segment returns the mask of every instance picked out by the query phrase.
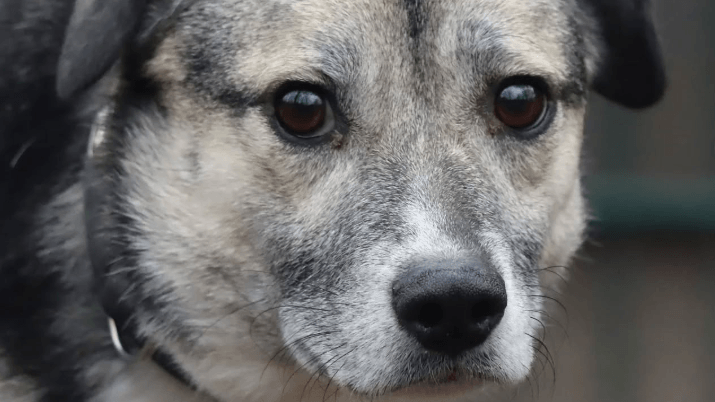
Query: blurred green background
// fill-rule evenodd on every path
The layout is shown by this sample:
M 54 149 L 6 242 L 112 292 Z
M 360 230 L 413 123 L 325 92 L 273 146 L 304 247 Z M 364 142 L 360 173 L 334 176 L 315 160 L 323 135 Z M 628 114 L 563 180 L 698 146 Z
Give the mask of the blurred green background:
M 566 308 L 553 307 L 553 317 L 546 341 L 554 365 L 537 363 L 536 375 L 511 399 L 568 402 L 715 402 L 715 0 L 654 0 L 670 82 L 667 97 L 657 107 L 641 112 L 632 112 L 610 104 L 596 96 L 592 97 L 586 131 L 585 160 L 587 193 L 596 219 L 592 222 L 589 240 L 574 264 L 569 281 L 563 289 L 550 291 Z

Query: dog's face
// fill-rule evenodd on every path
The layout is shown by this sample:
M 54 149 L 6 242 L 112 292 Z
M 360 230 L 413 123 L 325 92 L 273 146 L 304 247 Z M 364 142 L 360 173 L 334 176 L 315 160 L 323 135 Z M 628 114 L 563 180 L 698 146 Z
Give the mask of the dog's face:
M 483 383 L 515 383 L 526 377 L 537 352 L 546 268 L 565 266 L 581 241 L 585 218 L 580 182 L 579 161 L 587 93 L 601 60 L 593 20 L 572 1 L 325 1 L 262 1 L 200 0 L 181 8 L 155 35 L 149 50 L 126 57 L 111 110 L 92 146 L 92 162 L 105 179 L 102 233 L 113 240 L 113 257 L 106 274 L 124 276 L 130 285 L 122 290 L 143 335 L 170 352 L 200 387 L 221 400 L 277 399 L 293 388 L 306 391 L 312 376 L 319 376 L 345 395 L 404 395 L 432 388 L 451 393 L 480 388 Z

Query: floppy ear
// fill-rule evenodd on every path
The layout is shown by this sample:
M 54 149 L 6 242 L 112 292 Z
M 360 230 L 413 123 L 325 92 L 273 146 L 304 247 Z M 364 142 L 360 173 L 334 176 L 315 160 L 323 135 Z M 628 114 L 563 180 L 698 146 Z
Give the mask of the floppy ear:
M 594 91 L 615 102 L 630 108 L 644 108 L 652 105 L 662 98 L 666 85 L 665 71 L 659 44 L 652 18 L 649 0 L 581 0 L 590 10 L 597 21 L 602 45 L 601 56 L 593 83 Z
M 76 0 L 73 12 L 67 28 L 57 70 L 56 89 L 60 98 L 66 99 L 83 89 L 100 77 L 114 63 L 123 47 L 131 38 L 136 30 L 145 7 L 146 0 Z
M 57 68 L 56 89 L 60 98 L 67 99 L 90 85 L 99 78 L 114 64 L 121 52 L 130 42 L 141 45 L 146 43 L 154 32 L 160 29 L 161 24 L 165 22 L 178 12 L 192 4 L 195 0 L 75 0 L 75 6 L 66 31 L 64 41 Z

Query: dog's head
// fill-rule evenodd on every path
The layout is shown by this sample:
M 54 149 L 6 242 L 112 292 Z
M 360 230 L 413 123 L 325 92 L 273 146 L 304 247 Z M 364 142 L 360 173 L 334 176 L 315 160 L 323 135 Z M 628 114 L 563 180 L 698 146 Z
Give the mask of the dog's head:
M 358 1 L 294 0 L 96 1 L 78 1 L 59 64 L 58 91 L 67 98 L 103 75 L 121 52 L 110 108 L 90 146 L 89 185 L 90 238 L 101 291 L 108 311 L 129 311 L 139 334 L 169 352 L 200 388 L 222 400 L 278 399 L 288 389 L 305 389 L 318 376 L 345 392 L 368 396 L 438 389 L 448 393 L 486 383 L 514 383 L 526 377 L 535 358 L 546 269 L 565 266 L 581 242 L 585 216 L 580 183 L 579 160 L 586 100 L 590 88 L 625 106 L 644 107 L 659 99 L 665 86 L 657 45 L 644 0 L 439 1 L 433 0 Z

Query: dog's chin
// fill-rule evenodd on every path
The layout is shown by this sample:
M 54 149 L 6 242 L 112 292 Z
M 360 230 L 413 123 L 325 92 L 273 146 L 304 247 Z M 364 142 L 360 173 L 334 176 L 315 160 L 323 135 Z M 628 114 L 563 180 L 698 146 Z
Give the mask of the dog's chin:
M 455 372 L 439 378 L 421 381 L 409 384 L 392 390 L 389 394 L 389 400 L 405 401 L 409 401 L 450 400 L 457 400 L 481 392 L 491 385 L 496 385 L 496 381 L 478 377 L 459 375 Z
M 389 395 L 395 399 L 406 400 L 421 400 L 433 398 L 442 400 L 446 398 L 450 399 L 459 398 L 479 390 L 485 386 L 485 380 L 472 379 L 470 380 L 458 380 L 447 382 L 425 382 L 414 384 L 394 391 Z

